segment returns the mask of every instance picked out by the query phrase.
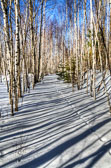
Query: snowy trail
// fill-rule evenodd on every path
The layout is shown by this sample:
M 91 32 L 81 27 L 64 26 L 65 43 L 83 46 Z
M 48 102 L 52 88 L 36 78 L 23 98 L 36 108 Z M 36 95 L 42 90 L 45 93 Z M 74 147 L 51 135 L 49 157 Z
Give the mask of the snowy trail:
M 111 118 L 108 111 L 106 99 L 103 94 L 103 96 L 98 95 L 97 101 L 94 101 L 90 96 L 86 94 L 85 89 L 78 91 L 72 92 L 71 85 L 63 83 L 62 81 L 58 81 L 56 75 L 49 75 L 44 78 L 43 82 L 37 84 L 34 90 L 31 90 L 31 92 L 24 95 L 23 101 L 21 100 L 19 104 L 20 105 L 19 112 L 12 118 L 9 116 L 0 120 L 0 168 L 37 168 L 81 168 L 111 168 L 111 156 L 110 152 L 111 146 Z M 1 94 L 0 99 L 1 107 L 2 105 L 2 101 L 7 98 L 7 94 Z M 7 105 L 7 100 L 3 105 Z

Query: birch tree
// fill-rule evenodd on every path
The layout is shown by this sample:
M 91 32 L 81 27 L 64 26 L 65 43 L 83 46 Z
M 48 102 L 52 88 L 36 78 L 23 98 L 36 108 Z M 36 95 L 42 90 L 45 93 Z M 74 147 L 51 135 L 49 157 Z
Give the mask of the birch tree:
M 19 78 L 20 77 L 19 74 L 20 76 L 19 71 L 20 56 L 20 48 L 19 33 L 19 0 L 14 0 L 15 10 L 15 19 L 16 27 L 15 42 L 15 82 L 14 80 L 15 84 L 14 88 L 15 98 L 15 111 L 18 111 L 18 102 L 19 94 L 18 96 L 19 92 L 19 81 L 20 83 Z

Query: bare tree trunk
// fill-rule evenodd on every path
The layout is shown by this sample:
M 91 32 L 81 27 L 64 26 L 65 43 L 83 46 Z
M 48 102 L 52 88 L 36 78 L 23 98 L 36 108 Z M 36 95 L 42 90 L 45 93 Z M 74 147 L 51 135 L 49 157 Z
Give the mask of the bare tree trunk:
M 10 87 L 9 98 L 12 98 L 10 99 L 11 107 L 11 114 L 14 115 L 13 110 L 13 97 L 12 99 L 13 93 L 13 78 L 12 80 L 13 76 L 13 64 L 12 66 L 13 59 L 11 53 L 12 55 L 11 49 L 14 49 L 10 47 L 10 41 L 9 28 L 8 17 L 7 12 L 8 14 L 7 10 L 8 11 L 7 7 L 8 3 L 7 1 L 5 2 L 2 0 L 1 0 L 1 4 L 3 12 L 4 27 L 5 36 L 7 49 L 8 57 L 8 61 L 7 59 L 8 63 L 8 68 L 7 66 L 9 74 L 9 75 L 11 79 L 10 80 Z
M 81 79 L 80 79 L 80 70 L 81 70 L 82 73 L 82 66 L 81 66 L 82 64 L 80 62 L 81 57 L 80 57 L 80 40 L 79 39 L 80 39 L 80 27 L 79 28 L 80 24 L 79 21 L 80 21 L 80 18 L 79 18 L 79 7 L 78 6 L 77 21 L 78 23 L 77 24 L 78 24 L 78 27 L 77 27 L 77 39 L 76 40 L 77 40 L 77 74 L 78 76 L 77 77 L 78 78 L 78 86 L 77 85 L 78 89 L 80 89 L 80 81 Z M 79 70 L 79 69 L 81 69 Z M 81 61 L 82 61 L 82 60 Z
M 40 75 L 41 71 L 40 73 L 41 67 L 41 48 L 42 36 L 42 32 L 43 18 L 43 10 L 44 0 L 42 0 L 41 7 L 41 16 L 40 29 L 40 34 L 39 47 L 39 52 L 38 65 L 38 80 L 40 79 Z
M 19 90 L 17 89 L 21 89 L 19 87 L 20 82 L 19 84 L 20 80 L 19 82 L 19 69 L 20 55 L 20 49 L 19 34 L 19 0 L 14 0 L 15 8 L 15 16 L 16 30 L 15 41 L 16 39 L 15 44 L 15 88 L 14 86 L 15 93 L 14 91 L 15 95 L 15 111 L 18 111 L 18 99 L 19 95 L 17 94 L 19 94 Z
M 10 69 L 11 67 L 10 72 L 11 70 L 10 77 L 10 98 L 11 110 L 12 116 L 14 114 L 13 111 L 13 84 L 14 80 L 13 67 L 13 41 L 12 28 L 11 12 L 12 0 L 10 0 L 9 16 L 10 22 L 10 27 L 11 39 L 10 40 L 11 46 L 10 50 L 11 48 L 11 52 L 10 65 L 11 66 Z
M 84 18 L 83 25 L 82 38 L 82 48 L 81 61 L 81 88 L 83 86 L 83 82 L 85 73 L 85 66 L 84 68 L 85 62 L 84 63 L 85 58 L 85 40 L 86 42 L 85 38 L 86 40 L 85 35 L 85 29 L 86 21 L 85 23 L 86 19 L 86 0 L 84 0 Z
M 91 14 L 90 12 L 91 18 L 91 33 L 92 47 L 92 53 L 93 63 L 92 70 L 93 82 L 93 86 L 92 84 L 93 88 L 93 92 L 94 100 L 96 100 L 96 94 L 95 83 L 95 79 L 96 75 L 95 77 L 96 71 L 95 72 L 96 68 L 96 61 L 95 52 L 95 48 L 94 44 L 95 46 L 94 42 L 95 44 L 94 39 L 94 27 L 93 23 L 94 25 L 93 20 L 93 13 L 92 4 L 92 0 L 90 0 L 90 10 Z
M 35 32 L 34 28 L 34 24 L 33 13 L 33 2 L 30 0 L 29 3 L 30 17 L 31 31 L 31 48 L 32 62 L 32 66 L 33 80 L 33 84 L 32 82 L 33 90 L 36 82 L 36 70 L 35 66 L 36 62 L 35 49 L 35 43 L 34 45 L 35 40 L 34 33 L 35 35 L 34 30 Z M 35 16 L 35 11 L 34 14 Z

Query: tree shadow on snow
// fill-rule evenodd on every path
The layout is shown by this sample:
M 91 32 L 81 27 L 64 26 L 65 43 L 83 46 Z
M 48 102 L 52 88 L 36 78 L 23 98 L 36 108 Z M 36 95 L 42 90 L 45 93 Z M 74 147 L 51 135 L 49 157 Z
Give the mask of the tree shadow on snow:
M 80 117 L 80 116 L 84 116 L 88 120 L 92 122 L 99 118 L 107 113 L 107 110 L 97 111 L 98 107 L 106 103 L 104 98 L 99 99 L 95 102 L 91 97 L 84 105 L 84 101 L 90 97 L 81 91 L 70 94 L 68 94 L 71 90 L 71 88 L 67 88 L 63 86 L 61 90 L 64 94 L 64 98 L 55 90 L 54 86 L 50 89 L 50 84 L 54 84 L 52 83 L 49 78 L 49 82 L 43 84 L 43 86 L 39 92 L 35 91 L 28 95 L 24 96 L 29 102 L 24 103 L 19 109 L 21 110 L 15 115 L 19 119 L 12 122 L 4 124 L 4 128 L 7 127 L 7 130 L 3 129 L 0 133 L 1 137 L 0 136 L 1 143 L 7 143 L 7 145 L 2 147 L 4 150 L 9 149 L 9 150 L 5 155 L 4 153 L 4 158 L 9 155 L 14 153 L 18 150 L 15 148 L 17 139 L 18 137 L 23 138 L 28 137 L 23 147 L 27 149 L 32 147 L 32 150 L 21 156 L 17 158 L 11 159 L 10 161 L 6 160 L 6 163 L 2 164 L 2 167 L 7 167 L 11 164 L 15 164 L 16 160 L 21 160 L 21 166 L 17 166 L 20 168 L 31 168 L 39 167 L 51 161 L 60 156 L 60 155 L 71 147 L 76 147 L 76 144 L 84 140 L 94 133 L 107 124 L 111 122 L 111 118 L 104 118 L 104 120 L 100 121 L 94 125 L 88 127 Z M 106 142 L 108 143 L 102 146 L 95 152 L 93 152 L 87 156 L 79 159 L 75 161 L 78 157 L 82 153 L 86 151 L 93 145 L 97 143 L 98 139 L 96 139 L 80 151 L 76 152 L 75 156 L 74 156 L 60 166 L 60 168 L 64 167 L 65 168 L 71 168 L 78 165 L 82 164 L 87 161 L 91 160 L 89 164 L 86 168 L 90 168 L 106 154 L 108 150 L 111 146 L 111 142 Z M 28 162 L 23 164 L 22 161 L 27 160 L 34 155 L 34 159 Z M 42 152 L 41 156 L 36 157 L 38 152 Z M 103 135 L 108 134 L 110 130 L 106 131 Z M 22 148 L 20 145 L 19 147 L 20 151 Z M 67 103 L 67 99 L 71 101 Z M 80 100 L 80 93 L 82 97 Z M 45 86 L 49 85 L 48 88 Z M 37 100 L 35 103 L 35 98 Z M 63 143 L 63 138 L 65 139 Z M 78 112 L 80 113 L 78 116 Z M 54 145 L 54 147 L 50 146 Z M 46 89 L 46 91 L 43 90 Z

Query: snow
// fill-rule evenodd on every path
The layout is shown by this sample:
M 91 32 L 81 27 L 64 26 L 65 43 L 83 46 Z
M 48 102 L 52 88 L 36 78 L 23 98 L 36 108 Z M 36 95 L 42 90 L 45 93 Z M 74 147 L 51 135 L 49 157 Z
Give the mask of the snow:
M 111 168 L 111 117 L 109 113 L 109 109 L 107 103 L 107 99 L 105 95 L 102 91 L 103 87 L 102 85 L 101 91 L 97 94 L 97 98 L 96 102 L 89 94 L 86 94 L 86 84 L 82 90 L 81 90 L 72 92 L 71 84 L 64 83 L 63 81 L 57 80 L 57 75 L 50 75 L 46 76 L 42 82 L 37 84 L 34 90 L 30 89 L 30 93 L 26 93 L 19 103 L 19 111 L 15 113 L 14 117 L 10 117 L 10 106 L 8 100 L 8 94 L 6 89 L 5 82 L 0 83 L 0 110 L 2 114 L 2 118 L 0 118 L 0 167 L 3 168 L 74 168 Z M 107 81 L 107 87 L 110 94 L 110 79 L 108 76 Z M 101 76 L 102 75 L 98 74 L 97 79 L 97 85 L 101 82 Z

